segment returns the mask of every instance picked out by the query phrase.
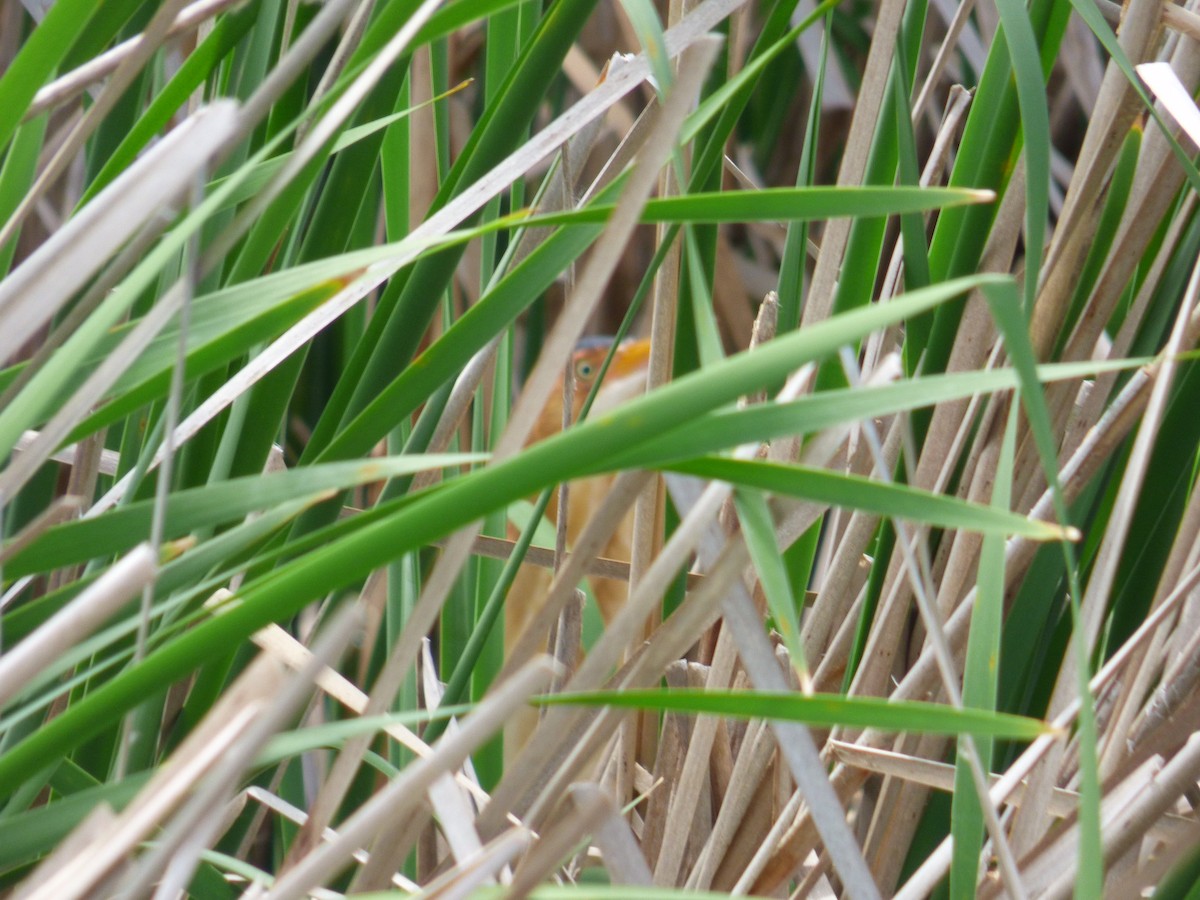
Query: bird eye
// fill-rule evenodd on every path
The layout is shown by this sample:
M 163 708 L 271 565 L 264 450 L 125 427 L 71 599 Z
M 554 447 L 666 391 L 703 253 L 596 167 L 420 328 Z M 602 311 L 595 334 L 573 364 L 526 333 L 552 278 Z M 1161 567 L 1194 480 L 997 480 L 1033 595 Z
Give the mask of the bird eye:
M 586 360 L 581 360 L 576 363 L 575 370 L 575 377 L 581 380 L 589 380 L 592 376 L 594 372 L 594 367 L 592 363 Z

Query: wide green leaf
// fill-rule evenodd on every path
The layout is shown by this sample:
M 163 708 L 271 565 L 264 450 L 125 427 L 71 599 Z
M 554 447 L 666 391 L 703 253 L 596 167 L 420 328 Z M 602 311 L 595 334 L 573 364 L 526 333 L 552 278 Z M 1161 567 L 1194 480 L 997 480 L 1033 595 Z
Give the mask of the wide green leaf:
M 830 505 L 908 519 L 939 527 L 964 529 L 989 534 L 1020 535 L 1036 540 L 1062 540 L 1070 535 L 1061 527 L 1014 513 L 894 483 L 884 483 L 864 477 L 803 466 L 713 457 L 671 463 L 671 471 L 730 483 Z
M 240 478 L 173 493 L 168 500 L 163 534 L 168 540 L 181 537 L 195 530 L 221 524 L 288 501 L 302 494 L 349 487 L 431 469 L 473 464 L 487 459 L 485 454 L 446 454 L 391 457 L 306 467 L 271 475 Z M 27 548 L 16 554 L 5 566 L 5 575 L 12 577 L 43 571 L 121 552 L 144 540 L 149 531 L 154 510 L 153 499 L 124 505 L 97 517 L 82 519 L 52 527 Z
M 956 709 L 939 704 L 908 701 L 890 701 L 880 698 L 817 694 L 811 695 L 749 691 L 667 690 L 645 689 L 554 694 L 540 697 L 536 702 L 545 705 L 571 705 L 608 706 L 701 714 L 712 714 L 741 719 L 760 718 L 801 722 L 811 725 L 831 727 L 870 728 L 883 731 L 955 735 L 963 733 L 1028 740 L 1053 731 L 1046 723 L 1025 717 L 974 709 Z

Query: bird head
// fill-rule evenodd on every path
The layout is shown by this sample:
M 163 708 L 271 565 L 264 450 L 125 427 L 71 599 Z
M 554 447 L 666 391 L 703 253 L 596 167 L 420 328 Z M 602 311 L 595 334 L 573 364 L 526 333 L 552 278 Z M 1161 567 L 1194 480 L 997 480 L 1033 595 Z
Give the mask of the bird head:
M 582 338 L 572 356 L 572 365 L 577 403 L 581 404 L 591 390 L 614 339 L 608 336 Z M 650 346 L 650 340 L 626 340 L 619 345 L 613 355 L 613 359 L 607 372 L 605 391 L 611 385 L 634 376 L 644 375 L 648 365 Z
M 596 412 L 611 408 L 643 391 L 649 359 L 650 340 L 626 340 L 617 347 L 593 408 Z M 603 362 L 613 344 L 613 338 L 608 336 L 586 337 L 578 343 L 571 359 L 573 382 L 572 422 L 577 420 L 587 397 L 599 376 Z M 563 393 L 561 377 L 557 387 L 552 391 L 531 436 L 532 441 L 540 440 L 561 430 Z

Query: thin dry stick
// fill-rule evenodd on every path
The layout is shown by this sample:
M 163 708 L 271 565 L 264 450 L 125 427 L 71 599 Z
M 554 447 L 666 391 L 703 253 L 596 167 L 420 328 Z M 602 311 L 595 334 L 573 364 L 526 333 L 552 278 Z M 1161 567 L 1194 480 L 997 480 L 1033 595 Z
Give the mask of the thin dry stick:
M 184 272 L 162 305 L 167 307 L 172 300 L 179 305 L 179 322 L 175 356 L 163 415 L 165 437 L 163 462 L 158 471 L 149 538 L 151 547 L 157 555 L 162 545 L 165 525 L 167 498 L 170 491 L 175 446 L 171 439 L 179 420 L 185 377 L 192 298 L 198 278 L 199 233 L 197 229 L 190 235 L 185 248 Z M 143 588 L 135 638 L 133 662 L 139 664 L 146 656 L 154 591 L 149 584 Z M 131 710 L 125 719 L 115 767 L 119 779 L 124 775 L 135 736 L 136 712 Z M 198 172 L 192 185 L 191 206 L 194 210 L 200 204 L 204 189 L 204 178 Z M 152 334 L 157 334 L 152 315 L 146 315 L 129 337 L 150 325 Z
M 557 486 L 557 503 L 555 529 L 554 568 L 556 572 L 562 567 L 567 550 L 570 507 L 570 482 L 564 481 Z M 575 387 L 574 367 L 572 355 L 568 355 L 562 371 L 562 381 L 561 402 L 562 408 L 561 429 L 564 433 L 571 427 Z M 552 634 L 553 655 L 560 663 L 564 663 L 563 650 L 559 643 L 565 639 L 568 626 L 569 613 L 574 604 L 568 602 L 561 611 Z M 573 287 L 573 270 L 568 276 L 568 291 Z M 571 667 L 568 662 L 566 668 L 568 672 Z
M 696 816 L 702 788 L 708 781 L 711 756 L 719 719 L 713 716 L 698 718 L 692 728 L 682 769 L 678 774 L 667 814 L 667 828 L 654 872 L 655 883 L 661 887 L 673 886 L 677 883 L 686 845 L 690 836 L 690 825 Z M 729 688 L 732 684 L 736 661 L 736 650 L 734 642 L 727 629 L 722 628 L 706 685 L 707 689 Z
M 955 767 L 949 764 L 877 748 L 866 747 L 839 741 L 830 741 L 829 746 L 830 756 L 839 762 L 858 767 L 870 772 L 896 777 L 945 792 L 953 792 L 955 780 Z M 1149 834 L 1167 840 L 1174 836 L 1193 833 L 1196 824 L 1184 816 L 1173 815 L 1164 817 L 1161 823 L 1150 829 Z M 1061 819 L 1072 815 L 1078 810 L 1079 796 L 1077 792 L 1062 788 L 1055 788 L 1049 799 L 1050 812 Z M 1023 781 L 1005 801 L 1010 806 L 1020 806 L 1026 801 Z M 1000 776 L 994 774 L 989 776 L 990 783 L 995 786 Z
M 1200 734 L 1193 734 L 1183 748 L 1151 782 L 1143 787 L 1137 798 L 1115 821 L 1108 823 L 1103 836 L 1104 864 L 1111 864 L 1143 837 L 1153 823 L 1162 817 L 1185 792 L 1194 791 L 1200 772 Z M 1049 900 L 1070 896 L 1078 863 L 1078 854 L 1070 854 L 1065 868 L 1044 896 Z
M 879 117 L 879 109 L 887 92 L 886 86 L 905 5 L 902 0 L 883 0 L 876 15 L 874 32 L 842 160 L 837 179 L 838 185 L 858 185 L 862 180 L 872 139 Z M 835 282 L 852 224 L 851 219 L 833 219 L 826 225 L 818 258 L 802 319 L 804 325 L 816 323 L 828 317 L 832 310 Z
M 1106 181 L 1108 170 L 1141 105 L 1118 66 L 1109 61 L 1098 96 L 1088 118 L 1088 124 L 1061 212 L 1043 266 L 1031 327 L 1031 339 L 1040 359 L 1046 358 L 1060 331 L 1061 315 L 1074 292 L 1075 280 L 1099 219 L 1097 201 Z M 1118 34 L 1121 47 L 1132 60 L 1143 60 L 1157 29 L 1155 9 L 1158 0 L 1136 0 L 1131 2 Z
M 756 892 L 755 888 L 763 871 L 769 863 L 799 814 L 803 800 L 801 793 L 797 789 L 780 812 L 767 836 L 730 892 L 734 895 L 742 895 Z
M 172 437 L 179 420 L 185 381 L 192 299 L 200 276 L 198 269 L 200 233 L 197 229 L 191 233 L 184 249 L 184 271 L 169 296 L 178 294 L 179 314 L 176 348 L 163 415 L 165 436 L 163 461 L 159 468 L 155 491 L 150 533 L 150 545 L 157 554 L 162 546 L 165 525 L 167 500 L 170 489 L 175 447 Z M 147 586 L 143 591 L 135 644 L 134 663 L 139 662 L 145 657 L 153 593 Z M 201 203 L 206 180 L 198 172 L 193 181 L 190 207 L 194 209 Z
M 1160 9 L 1163 24 L 1196 41 L 1200 41 L 1200 17 L 1194 9 L 1188 9 L 1169 0 L 1161 0 Z M 1097 6 L 1111 24 L 1117 24 L 1122 19 L 1122 7 L 1111 0 L 1096 0 Z
M 1141 329 L 1168 266 L 1175 258 L 1175 253 L 1188 222 L 1192 221 L 1198 200 L 1196 193 L 1190 193 L 1184 197 L 1179 214 L 1172 219 L 1154 262 L 1145 276 L 1135 298 L 1107 355 L 1111 358 L 1120 358 L 1127 355 Z M 1085 401 L 1081 419 L 1089 426 L 1099 419 L 1120 376 L 1116 371 L 1097 375 L 1092 388 Z M 1068 449 L 1073 451 L 1075 445 L 1067 444 Z
M 909 607 L 911 590 L 903 578 L 902 558 L 894 555 L 885 579 L 883 602 L 870 633 L 863 663 L 854 679 L 853 691 L 878 696 L 885 695 L 892 660 L 900 650 L 906 629 L 905 615 Z M 977 399 L 938 404 L 933 412 L 915 472 L 909 476 L 910 483 L 927 490 L 942 492 L 949 483 L 966 442 L 972 434 Z M 1003 198 L 984 252 L 982 266 L 985 271 L 1008 271 L 1019 235 L 1024 207 L 1023 177 L 1024 167 L 1021 161 Z M 947 367 L 947 372 L 974 371 L 983 366 L 991 349 L 994 324 L 981 294 L 973 293 L 968 299 L 961 326 L 957 332 Z M 905 427 L 901 419 L 894 427 Z
M 942 183 L 944 171 L 950 160 L 960 131 L 973 98 L 971 93 L 959 85 L 953 85 L 950 89 L 940 123 L 931 149 L 919 179 L 919 184 L 924 187 Z M 895 296 L 901 292 L 901 275 L 903 271 L 903 239 L 895 244 L 884 283 L 885 287 L 881 294 L 883 298 Z M 879 339 L 872 337 L 871 345 L 882 344 L 882 334 Z M 868 351 L 864 359 L 873 360 L 877 354 Z M 934 216 L 932 212 L 925 214 L 924 218 L 927 222 Z M 1010 186 L 1005 195 L 1013 190 Z M 959 9 L 969 5 L 964 3 Z
M 506 832 L 484 846 L 483 851 L 473 860 L 455 867 L 425 886 L 422 893 L 421 887 L 414 885 L 408 892 L 414 894 L 419 893 L 428 900 L 462 900 L 475 895 L 475 888 L 492 883 L 497 876 L 503 876 L 508 866 L 532 845 L 533 837 L 529 832 L 514 829 Z
M 293 670 L 300 670 L 311 656 L 311 651 L 276 624 L 253 634 L 252 641 Z M 367 707 L 367 696 L 351 682 L 332 668 L 326 668 L 316 675 L 316 684 L 326 693 L 354 713 L 362 715 Z M 416 756 L 424 758 L 432 755 L 432 750 L 418 735 L 399 722 L 384 727 L 383 731 Z M 467 791 L 481 804 L 485 803 L 491 798 L 477 783 L 458 772 L 454 777 L 456 782 Z M 233 596 L 224 591 L 226 597 Z
M 765 773 L 771 756 L 775 751 L 774 738 L 763 720 L 755 720 L 749 723 L 726 790 L 725 795 L 712 830 L 686 883 L 689 890 L 708 890 L 726 852 L 730 846 Z
M 599 808 L 598 822 L 593 832 L 593 841 L 600 850 L 612 884 L 626 884 L 650 887 L 652 883 L 652 875 L 632 832 L 609 797 L 592 784 L 576 784 L 569 789 L 570 800 L 576 807 L 589 806 Z
M 323 72 L 320 81 L 309 99 L 309 106 L 313 106 L 327 94 L 340 76 L 354 51 L 358 48 L 368 25 L 376 4 L 375 0 L 360 0 L 360 4 L 351 17 L 344 30 L 338 45 Z M 420 7 L 412 16 L 419 19 L 423 25 L 434 10 Z M 296 143 L 302 143 L 310 123 L 306 121 L 301 123 L 296 133 Z M 379 52 L 380 57 L 390 55 L 390 48 L 386 46 Z M 438 0 L 431 5 L 435 8 L 442 0 Z
M 446 843 L 456 860 L 468 859 L 481 851 L 481 842 L 473 824 L 474 814 L 464 795 L 459 792 L 451 775 L 443 774 L 435 779 L 428 787 L 429 808 L 421 806 L 403 822 L 399 822 L 391 829 L 381 829 L 369 847 L 370 859 L 352 883 L 352 893 L 386 889 L 392 876 L 401 866 L 415 837 L 426 830 L 430 811 L 437 816 Z M 443 691 L 437 676 L 430 643 L 428 639 L 423 642 L 420 670 L 424 708 L 433 710 L 439 707 Z M 446 735 L 459 731 L 458 721 L 453 719 L 447 724 Z
M 880 517 L 859 511 L 854 511 L 818 587 L 817 600 L 805 617 L 802 630 L 806 660 L 820 672 L 844 666 L 843 655 L 833 652 L 836 637 L 831 644 L 831 634 L 835 634 L 835 623 L 839 623 L 838 632 L 852 617 L 849 610 L 855 603 L 865 579 L 864 555 L 874 536 Z M 884 444 L 885 458 L 892 467 L 899 458 L 900 442 L 900 424 L 893 421 Z M 822 683 L 821 674 L 815 674 L 816 683 Z
M 988 422 L 994 419 L 1006 401 L 993 397 L 976 432 L 978 396 L 963 404 L 940 404 L 936 411 L 916 475 L 910 481 L 943 492 L 972 432 L 980 436 L 960 478 L 972 485 L 973 499 L 986 498 L 994 465 L 979 464 L 999 448 Z M 916 819 L 903 813 L 923 793 L 912 784 L 888 782 L 872 816 L 867 854 L 875 854 L 875 871 L 884 884 L 892 884 L 903 862 L 904 854 L 918 823 Z M 977 534 L 959 533 L 941 543 L 936 564 L 940 570 L 936 605 L 931 607 L 939 618 L 947 616 L 965 592 L 972 575 L 980 544 Z M 984 362 L 993 329 L 990 316 L 981 296 L 973 296 L 969 301 L 948 368 L 955 371 L 979 368 Z M 1013 196 L 1024 198 L 1018 183 L 1008 189 L 985 253 L 985 268 L 1007 268 L 1016 240 L 1024 201 L 1013 202 Z M 905 604 L 897 606 L 900 591 L 909 594 L 908 585 L 898 576 L 901 571 L 912 571 L 911 551 L 905 550 L 901 557 L 910 563 L 889 573 L 887 608 L 904 608 Z M 902 738 L 921 749 L 922 755 L 940 754 L 945 744 L 944 738 Z M 987 366 L 995 366 L 999 355 L 994 349 Z M 894 462 L 879 467 L 879 471 L 892 472 Z M 924 540 L 928 529 L 920 528 L 915 531 Z M 976 777 L 977 790 L 982 781 L 981 768 Z M 974 328 L 970 325 L 971 316 L 978 320 Z M 892 430 L 907 426 L 902 420 Z M 977 493 L 981 481 L 983 494 Z M 939 471 L 921 473 L 931 468 Z
M 654 870 L 655 883 L 661 886 L 674 885 L 679 879 L 680 869 L 684 862 L 684 852 L 691 834 L 686 825 L 694 821 L 702 790 L 707 784 L 710 760 L 719 722 L 714 716 L 699 719 L 692 730 L 683 767 L 671 796 L 666 815 L 667 828 Z M 720 634 L 706 685 L 709 689 L 726 688 L 732 684 L 736 660 L 735 648 L 729 633 L 723 630 Z M 775 336 L 777 304 L 770 293 L 760 308 L 750 349 Z M 738 451 L 740 456 L 757 456 L 763 448 L 755 447 Z M 722 507 L 722 514 L 730 510 L 732 497 L 727 497 Z
M 553 874 L 565 856 L 591 833 L 602 827 L 616 813 L 612 801 L 593 788 L 590 792 L 572 794 L 570 803 L 562 804 L 563 814 L 550 828 L 543 830 L 542 835 L 519 864 L 514 874 L 508 897 L 523 898 Z
M 947 63 L 959 49 L 959 41 L 968 23 L 975 6 L 974 0 L 967 0 L 957 5 L 946 35 L 940 44 L 929 72 L 912 109 L 914 128 L 917 127 L 933 92 L 939 85 Z
M 657 865 L 664 835 L 669 825 L 667 814 L 676 786 L 691 729 L 691 718 L 673 711 L 665 714 L 662 718 L 651 777 L 662 788 L 651 795 L 642 816 L 641 847 L 649 866 L 653 868 Z M 688 687 L 688 662 L 681 659 L 668 664 L 661 675 L 668 689 L 679 689 Z M 619 732 L 616 738 L 618 745 L 623 741 L 624 734 Z
M 336 838 L 306 855 L 296 866 L 281 876 L 267 896 L 272 900 L 298 900 L 313 888 L 324 883 L 348 865 L 353 851 L 366 843 L 383 828 L 403 818 L 420 799 L 428 786 L 440 774 L 456 769 L 482 743 L 502 727 L 506 719 L 532 695 L 544 689 L 553 676 L 553 666 L 547 658 L 535 661 L 502 685 L 470 715 L 464 719 L 460 731 L 446 735 L 435 745 L 432 757 L 411 764 L 344 822 Z
M 245 790 L 245 796 L 261 805 L 263 814 L 269 811 L 299 826 L 303 825 L 307 819 L 307 814 L 270 791 L 253 784 Z M 420 886 L 399 874 L 393 878 L 393 885 L 412 894 L 420 892 Z M 357 851 L 353 858 L 360 863 L 365 863 L 369 858 L 365 851 Z M 328 829 L 325 835 L 327 839 L 336 836 L 334 829 Z M 248 851 L 243 847 L 236 856 L 243 858 Z

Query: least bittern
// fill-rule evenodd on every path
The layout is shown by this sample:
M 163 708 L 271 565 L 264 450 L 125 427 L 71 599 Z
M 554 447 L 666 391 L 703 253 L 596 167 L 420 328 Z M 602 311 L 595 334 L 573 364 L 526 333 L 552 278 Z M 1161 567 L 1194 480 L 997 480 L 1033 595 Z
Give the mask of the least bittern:
M 649 355 L 650 341 L 625 341 L 616 348 L 592 408 L 593 415 L 612 408 L 644 391 Z M 536 614 L 548 592 L 554 573 L 526 564 L 519 571 L 505 602 L 505 656 L 506 660 L 528 623 Z M 573 382 L 571 422 L 577 421 L 612 344 L 612 338 L 596 337 L 581 341 L 570 360 Z M 593 512 L 609 491 L 616 475 L 607 474 L 571 482 L 566 521 L 567 547 L 573 546 Z M 561 431 L 563 423 L 564 387 L 565 371 L 541 413 L 528 442 L 537 442 Z M 605 624 L 610 622 L 626 599 L 628 587 L 626 583 L 603 578 L 590 578 L 590 585 Z M 604 557 L 626 561 L 631 558 L 633 517 L 631 510 L 601 552 Z M 531 718 L 506 730 L 506 752 L 508 756 L 523 744 L 534 724 Z M 555 493 L 546 508 L 551 521 L 558 521 L 558 497 Z

